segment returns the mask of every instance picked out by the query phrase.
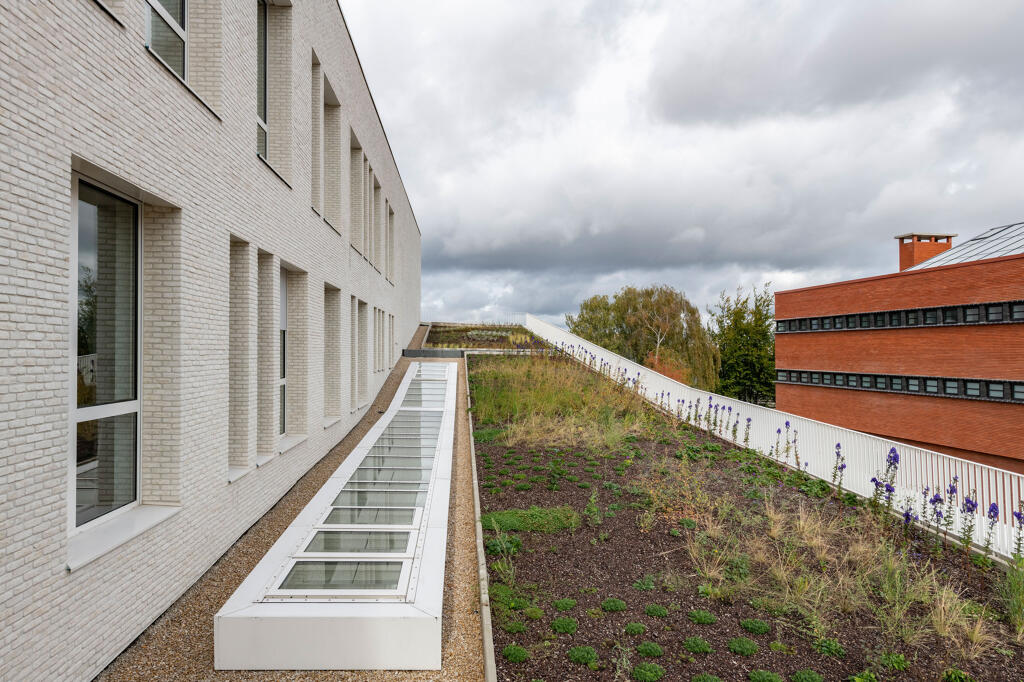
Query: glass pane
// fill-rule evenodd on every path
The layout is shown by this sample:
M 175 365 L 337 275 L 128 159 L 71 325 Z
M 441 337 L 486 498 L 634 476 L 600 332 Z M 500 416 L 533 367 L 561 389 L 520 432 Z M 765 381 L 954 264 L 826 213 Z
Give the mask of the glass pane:
M 434 460 L 433 457 L 392 457 L 366 456 L 360 466 L 373 467 L 393 467 L 423 469 L 429 469 L 432 465 Z
M 390 590 L 397 589 L 399 579 L 401 574 L 402 562 L 376 562 L 302 561 L 296 563 L 281 585 L 282 590 L 325 590 L 370 589 Z
M 151 24 L 150 47 L 181 79 L 185 80 L 185 43 L 154 9 L 150 8 Z
M 267 158 L 267 135 L 265 130 L 257 124 L 257 151 L 260 156 L 265 159 Z
M 343 490 L 394 490 L 417 491 L 423 491 L 427 490 L 428 484 L 424 482 L 400 481 L 351 481 L 345 484 Z
M 393 553 L 405 552 L 409 543 L 409 532 L 397 531 L 378 531 L 374 532 L 360 531 L 320 531 L 315 534 L 305 550 L 307 552 L 322 552 Z
M 338 506 L 363 506 L 386 507 L 421 507 L 425 502 L 426 492 L 375 491 L 354 491 L 348 490 L 340 492 L 332 504 Z
M 76 527 L 132 502 L 136 499 L 136 413 L 131 413 L 102 419 L 82 422 L 77 425 L 76 470 Z
M 84 183 L 79 183 L 78 216 L 78 310 L 77 351 L 78 360 L 77 405 L 83 407 L 136 399 L 137 307 L 137 206 Z
M 426 481 L 430 480 L 431 470 L 416 470 L 385 468 L 364 468 L 360 467 L 354 472 L 350 480 L 353 481 L 411 481 L 415 482 Z
M 180 28 L 184 26 L 185 8 L 185 0 L 158 0 L 159 3 L 178 24 Z
M 434 455 L 436 448 L 431 446 L 425 447 L 380 446 L 374 445 L 368 452 L 369 455 L 376 456 L 396 456 L 419 457 L 431 457 Z
M 265 0 L 258 0 L 257 11 L 257 85 L 258 89 L 257 114 L 266 124 L 267 118 L 267 15 L 268 9 Z M 266 157 L 266 133 L 261 128 L 262 138 L 262 156 Z
M 281 385 L 279 390 L 280 396 L 279 433 L 283 435 L 286 431 L 286 385 Z
M 390 525 L 409 525 L 413 522 L 415 510 L 399 508 L 333 508 L 327 517 L 324 524 L 367 524 Z

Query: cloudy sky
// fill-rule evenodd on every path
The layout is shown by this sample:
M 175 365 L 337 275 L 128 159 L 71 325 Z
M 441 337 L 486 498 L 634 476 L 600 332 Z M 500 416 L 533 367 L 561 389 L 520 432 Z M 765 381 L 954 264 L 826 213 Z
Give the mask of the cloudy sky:
M 724 289 L 770 281 L 776 290 L 897 270 L 896 234 L 911 231 L 951 231 L 966 239 L 989 227 L 1024 219 L 1024 2 L 858 0 L 854 2 L 686 0 L 340 0 L 423 233 L 423 320 L 489 319 L 507 311 L 528 311 L 558 321 L 585 297 L 633 284 L 666 283 L 681 289 L 702 308 Z

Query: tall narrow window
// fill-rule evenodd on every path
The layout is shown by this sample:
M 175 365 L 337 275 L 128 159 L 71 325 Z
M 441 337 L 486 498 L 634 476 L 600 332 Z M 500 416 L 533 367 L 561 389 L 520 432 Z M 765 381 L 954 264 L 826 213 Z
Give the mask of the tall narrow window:
M 280 366 L 280 377 L 278 382 L 280 399 L 279 434 L 285 434 L 287 426 L 286 420 L 287 408 L 287 361 L 288 357 L 287 350 L 287 331 L 288 325 L 287 298 L 287 272 L 282 268 L 280 275 L 280 356 L 279 360 Z
M 350 409 L 355 410 L 358 404 L 358 385 L 357 381 L 358 373 L 358 347 L 359 331 L 358 326 L 359 322 L 358 317 L 358 301 L 355 297 L 351 297 L 350 306 L 350 333 L 349 346 L 350 368 Z
M 147 19 L 149 47 L 161 60 L 183 80 L 186 80 L 186 46 L 187 42 L 186 21 L 186 0 L 147 0 L 149 7 Z
M 134 203 L 75 178 L 73 185 L 73 208 L 76 224 L 77 248 L 73 253 L 73 268 L 77 281 L 77 298 L 71 304 L 77 335 L 75 402 L 73 406 L 75 455 L 71 460 L 76 527 L 137 501 L 138 483 L 138 340 L 139 206 Z
M 268 9 L 266 0 L 257 0 L 257 145 L 257 153 L 266 161 L 268 153 L 268 113 L 267 80 L 268 48 L 267 31 Z

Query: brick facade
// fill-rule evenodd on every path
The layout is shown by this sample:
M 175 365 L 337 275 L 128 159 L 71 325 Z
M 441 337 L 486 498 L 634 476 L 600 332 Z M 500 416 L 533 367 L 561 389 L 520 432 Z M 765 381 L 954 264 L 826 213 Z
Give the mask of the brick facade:
M 1024 381 L 1024 323 L 1008 323 L 779 333 L 776 337 L 776 365 L 779 369 Z M 778 383 L 776 387 L 776 407 L 788 412 L 1017 471 L 1024 471 L 1024 409 L 1021 405 L 990 401 L 886 393 Z M 1024 254 L 930 268 L 776 293 L 776 319 L 784 319 L 1018 300 L 1024 298 Z
M 0 354 L 5 358 L 0 395 L 0 634 L 0 679 L 88 679 L 95 675 L 217 560 L 220 555 L 355 424 L 387 375 L 369 372 L 368 305 L 394 315 L 397 343 L 404 346 L 419 324 L 420 233 L 336 1 L 277 2 L 269 8 L 268 153 L 266 162 L 256 155 L 256 2 L 252 0 L 190 0 L 188 69 L 184 83 L 147 48 L 145 0 L 38 1 L 0 3 Z M 73 172 L 142 203 L 139 504 L 118 517 L 168 510 L 158 523 L 87 560 L 75 559 L 97 535 L 76 532 L 72 515 L 74 438 L 68 419 L 74 393 L 71 262 L 73 238 L 71 195 Z M 302 437 L 283 454 L 278 451 L 279 289 L 282 266 L 289 277 L 289 436 Z M 365 210 L 375 182 L 394 213 L 393 276 L 370 261 L 370 225 L 351 220 Z M 338 101 L 323 112 L 319 172 L 314 172 L 312 53 Z M 351 169 L 353 139 L 366 163 Z M 367 187 L 358 211 L 351 189 Z

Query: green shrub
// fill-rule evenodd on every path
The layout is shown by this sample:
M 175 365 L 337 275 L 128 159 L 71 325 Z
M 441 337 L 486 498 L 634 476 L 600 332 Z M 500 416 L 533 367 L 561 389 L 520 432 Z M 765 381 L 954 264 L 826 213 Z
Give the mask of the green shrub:
M 517 483 L 514 487 L 515 490 L 520 491 L 524 491 L 531 490 L 532 486 L 529 483 L 523 482 L 521 483 Z
M 522 545 L 521 539 L 515 535 L 509 535 L 502 533 L 488 540 L 485 545 L 485 549 L 486 553 L 491 555 L 500 554 L 514 555 L 518 552 Z
M 571 662 L 581 665 L 588 665 L 597 661 L 598 657 L 594 648 L 589 646 L 577 646 L 569 649 L 567 656 Z
M 665 669 L 657 664 L 647 662 L 643 662 L 634 667 L 631 674 L 632 679 L 638 682 L 658 682 L 665 674 Z
M 566 611 L 570 610 L 576 606 L 577 602 L 575 599 L 567 598 L 556 600 L 552 605 L 558 611 Z
M 504 433 L 505 429 L 503 428 L 481 428 L 477 429 L 474 429 L 474 440 L 483 443 L 487 443 L 495 441 L 498 437 Z
M 632 636 L 640 635 L 646 632 L 647 628 L 644 624 L 636 622 L 630 622 L 625 626 L 624 630 L 627 635 L 634 635 Z
M 1000 601 L 1007 616 L 1007 621 L 1013 632 L 1019 637 L 1024 637 L 1024 559 L 1012 562 L 999 582 L 997 588 Z
M 517 621 L 507 622 L 503 627 L 503 630 L 508 633 L 512 634 L 516 634 L 520 633 L 525 632 L 526 628 L 525 624 L 521 622 Z
M 941 679 L 941 682 L 975 682 L 971 676 L 965 672 L 956 668 L 951 668 L 945 670 Z
M 601 601 L 601 609 L 607 612 L 618 612 L 626 609 L 626 604 L 623 600 L 616 598 L 609 598 Z
M 705 625 L 714 624 L 717 620 L 716 616 L 710 612 L 705 610 L 693 610 L 688 613 L 688 617 L 694 624 Z
M 805 669 L 793 673 L 790 677 L 790 682 L 824 682 L 824 678 L 818 673 L 810 669 Z
M 485 513 L 481 518 L 481 525 L 484 530 L 493 530 L 527 532 L 558 532 L 564 530 L 574 530 L 580 527 L 580 516 L 575 510 L 567 506 L 547 508 L 534 506 L 527 509 L 512 509 Z
M 669 530 L 669 534 L 674 537 L 680 537 L 682 533 L 679 529 L 674 528 Z
M 781 676 L 772 672 L 764 670 L 754 670 L 749 673 L 748 678 L 751 682 L 784 682 Z
M 527 619 L 532 620 L 538 620 L 544 617 L 544 611 L 537 607 L 529 607 L 524 609 L 523 614 Z
M 705 673 L 701 673 L 692 677 L 690 682 L 722 682 L 721 678 L 717 677 L 717 676 Z
M 530 659 L 530 654 L 527 649 L 518 645 L 508 645 L 503 649 L 502 654 L 505 658 L 507 660 L 512 663 L 520 663 Z
M 663 655 L 663 650 L 661 646 L 654 642 L 646 641 L 637 646 L 636 650 L 639 655 L 643 657 L 659 657 Z
M 644 577 L 636 581 L 632 584 L 633 588 L 642 591 L 650 591 L 655 589 L 655 580 L 653 575 L 645 575 Z
M 708 654 L 713 652 L 711 645 L 704 638 L 697 636 L 691 636 L 686 639 L 683 644 L 684 648 L 691 653 L 696 654 Z
M 837 658 L 844 658 L 846 653 L 845 650 L 835 638 L 820 638 L 813 643 L 813 647 L 819 654 Z
M 851 676 L 848 678 L 849 682 L 880 682 L 878 677 L 872 670 L 866 670 Z
M 645 609 L 645 613 L 649 616 L 658 618 L 662 618 L 668 615 L 668 610 L 664 607 L 660 605 L 656 604 L 649 604 Z
M 578 627 L 578 622 L 576 619 L 567 617 L 560 617 L 554 619 L 551 624 L 551 629 L 555 632 L 561 634 L 571 634 L 575 633 Z
M 685 528 L 691 530 L 695 529 L 698 526 L 695 520 L 687 518 L 683 518 L 679 523 Z
M 745 630 L 754 634 L 762 635 L 767 633 L 771 630 L 771 626 L 765 621 L 757 619 L 745 619 L 740 622 L 741 627 Z
M 908 662 L 903 654 L 895 653 L 884 653 L 880 656 L 880 660 L 883 666 L 890 669 L 898 671 L 905 671 L 909 666 Z
M 757 653 L 759 647 L 754 641 L 744 637 L 738 637 L 730 640 L 728 644 L 729 651 L 735 654 L 745 656 L 749 656 Z

